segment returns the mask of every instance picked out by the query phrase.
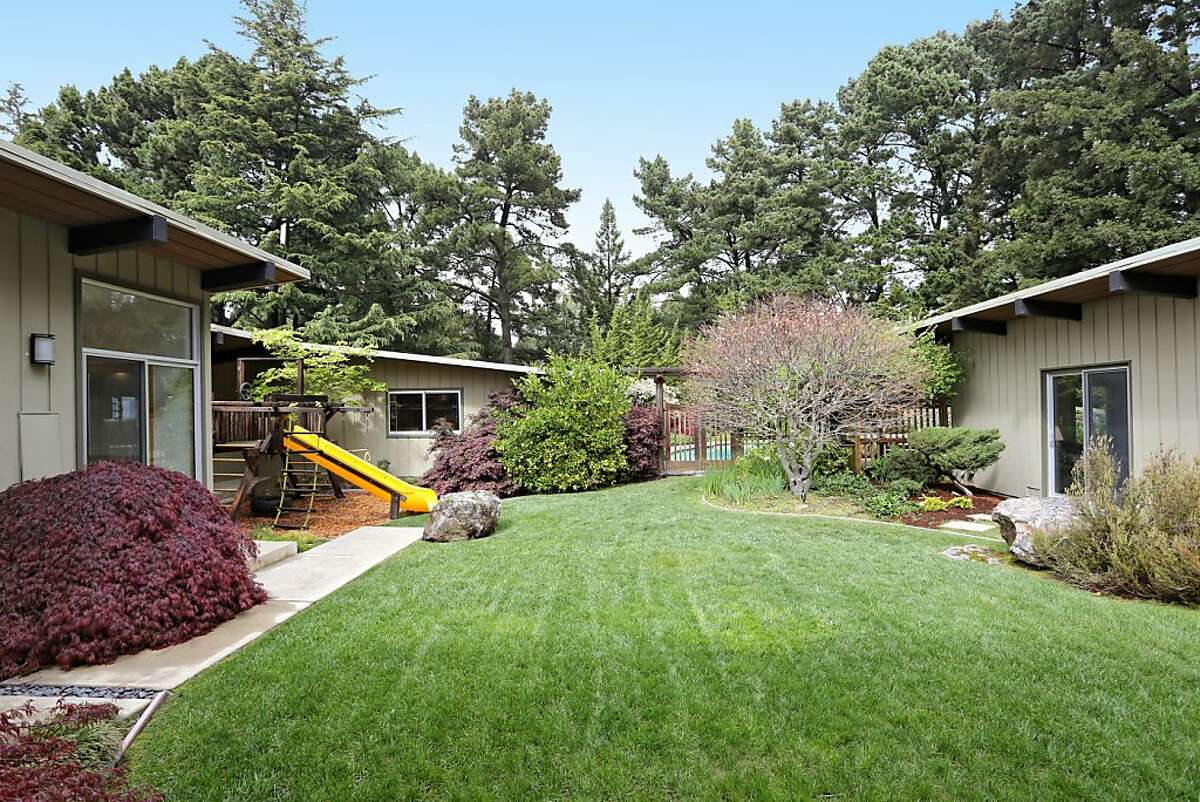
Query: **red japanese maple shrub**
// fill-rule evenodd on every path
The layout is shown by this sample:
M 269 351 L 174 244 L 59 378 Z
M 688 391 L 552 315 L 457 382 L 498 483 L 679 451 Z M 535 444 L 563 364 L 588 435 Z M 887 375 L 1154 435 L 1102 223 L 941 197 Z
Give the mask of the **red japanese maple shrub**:
M 79 748 L 73 737 L 74 731 L 117 717 L 118 709 L 113 705 L 65 705 L 60 702 L 47 719 L 37 721 L 31 706 L 0 713 L 0 802 L 28 802 L 32 800 L 54 800 L 58 802 L 161 802 L 162 796 L 148 789 L 129 787 L 124 766 L 113 768 L 90 765 L 78 754 Z
M 621 477 L 621 481 L 639 481 L 656 477 L 658 473 L 662 443 L 662 416 L 657 407 L 650 404 L 635 404 L 624 417 L 625 431 L 624 437 L 628 467 Z
M 231 521 L 215 497 L 203 485 L 179 473 L 136 463 L 102 462 L 81 471 L 16 485 L 0 495 L 0 678 L 27 673 L 53 663 L 61 667 L 108 662 L 120 655 L 182 642 L 207 631 L 267 598 L 246 567 L 254 545 Z
M 489 393 L 489 403 L 473 416 L 460 435 L 445 430 L 437 435 L 430 449 L 434 462 L 419 481 L 435 490 L 439 495 L 468 490 L 485 490 L 502 497 L 520 494 L 523 490 L 507 473 L 495 448 L 497 415 L 521 407 L 524 403 L 514 390 Z

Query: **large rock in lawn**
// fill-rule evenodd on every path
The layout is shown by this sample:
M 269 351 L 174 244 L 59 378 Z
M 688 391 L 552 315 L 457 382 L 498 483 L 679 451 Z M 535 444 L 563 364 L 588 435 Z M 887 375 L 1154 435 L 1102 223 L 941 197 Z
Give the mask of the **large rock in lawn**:
M 1033 538 L 1035 532 L 1052 530 L 1069 524 L 1075 515 L 1074 503 L 1067 497 L 1022 497 L 1004 500 L 993 510 L 992 517 L 999 525 L 1002 537 L 1008 545 L 1010 553 L 1017 559 L 1037 567 L 1044 567 L 1044 563 L 1037 554 Z
M 424 529 L 423 539 L 438 542 L 448 542 L 486 537 L 495 531 L 500 516 L 501 500 L 497 495 L 486 491 L 467 491 L 448 494 L 439 498 Z

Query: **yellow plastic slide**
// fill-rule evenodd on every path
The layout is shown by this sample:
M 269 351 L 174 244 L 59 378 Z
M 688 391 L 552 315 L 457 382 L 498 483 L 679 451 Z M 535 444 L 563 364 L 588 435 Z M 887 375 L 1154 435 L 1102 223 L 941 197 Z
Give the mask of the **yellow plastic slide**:
M 437 495 L 433 490 L 412 485 L 371 464 L 316 434 L 297 425 L 284 435 L 284 446 L 290 450 L 326 469 L 335 475 L 385 501 L 391 501 L 394 495 L 401 497 L 399 504 L 400 509 L 419 513 L 430 512 L 437 503 Z

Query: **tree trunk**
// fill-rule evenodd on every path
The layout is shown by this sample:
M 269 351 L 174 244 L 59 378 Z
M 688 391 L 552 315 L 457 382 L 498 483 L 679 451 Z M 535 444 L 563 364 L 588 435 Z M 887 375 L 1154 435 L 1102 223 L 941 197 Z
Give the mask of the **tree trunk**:
M 511 310 L 505 306 L 501 306 L 498 310 L 498 316 L 500 324 L 501 334 L 501 362 L 508 363 L 512 363 L 514 356 L 511 315 Z
M 946 474 L 946 478 L 948 478 L 952 484 L 966 496 L 969 497 L 973 497 L 973 492 L 964 484 L 951 474 Z

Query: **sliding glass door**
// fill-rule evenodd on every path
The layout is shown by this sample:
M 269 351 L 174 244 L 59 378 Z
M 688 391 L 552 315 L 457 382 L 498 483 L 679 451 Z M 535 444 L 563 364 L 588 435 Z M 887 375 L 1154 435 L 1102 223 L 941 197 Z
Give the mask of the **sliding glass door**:
M 89 464 L 102 460 L 132 460 L 168 468 L 196 478 L 203 476 L 198 438 L 200 433 L 199 410 L 198 307 L 85 279 L 82 283 L 80 301 L 80 340 L 84 376 L 82 405 L 86 459 Z
M 1123 366 L 1050 373 L 1046 379 L 1046 419 L 1049 492 L 1053 495 L 1063 495 L 1071 485 L 1073 468 L 1085 452 L 1092 438 L 1099 435 L 1108 437 L 1119 466 L 1121 482 L 1128 478 L 1130 458 L 1130 437 L 1128 369 Z
M 103 460 L 119 460 L 144 461 L 144 386 L 143 365 L 140 361 L 94 356 L 88 356 L 85 361 L 86 393 L 87 464 Z

